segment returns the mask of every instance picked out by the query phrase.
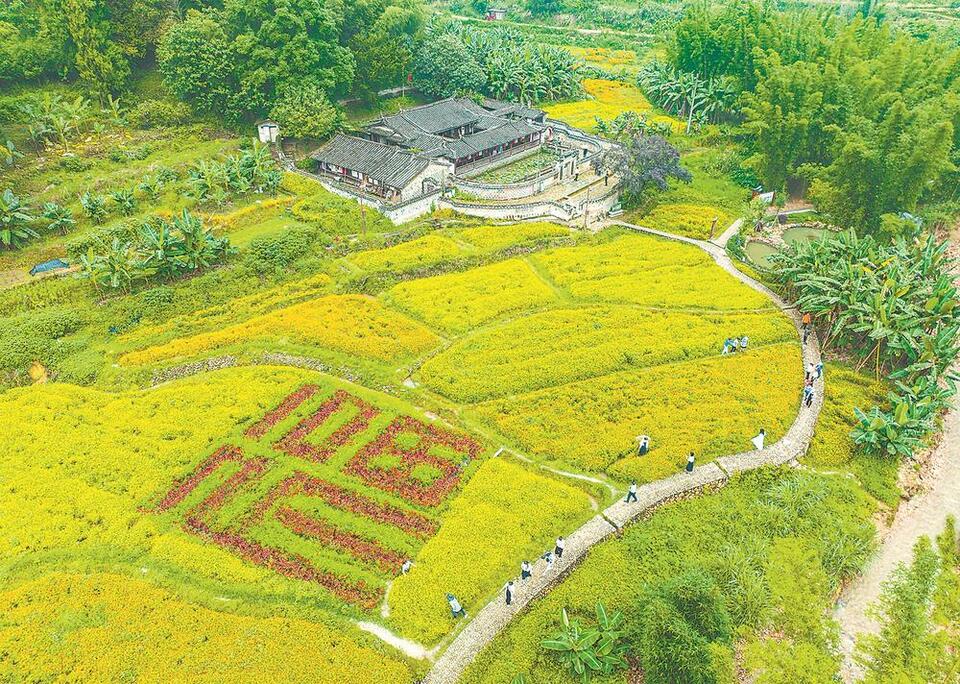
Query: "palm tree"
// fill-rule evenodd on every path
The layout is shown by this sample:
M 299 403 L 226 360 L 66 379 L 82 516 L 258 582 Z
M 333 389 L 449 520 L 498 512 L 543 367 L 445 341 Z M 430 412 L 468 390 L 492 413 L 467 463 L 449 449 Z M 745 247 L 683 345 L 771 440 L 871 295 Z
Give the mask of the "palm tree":
M 0 246 L 9 249 L 14 249 L 19 247 L 30 238 L 38 237 L 38 235 L 29 225 L 34 219 L 30 212 L 30 207 L 16 196 L 8 187 L 0 197 Z

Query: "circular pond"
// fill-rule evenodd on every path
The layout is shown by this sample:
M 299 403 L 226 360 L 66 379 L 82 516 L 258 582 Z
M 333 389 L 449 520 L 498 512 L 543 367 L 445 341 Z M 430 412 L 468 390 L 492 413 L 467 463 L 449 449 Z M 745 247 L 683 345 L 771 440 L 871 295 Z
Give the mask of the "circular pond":
M 811 242 L 822 238 L 829 233 L 828 229 L 800 225 L 785 229 L 782 235 L 783 242 L 790 244 L 801 242 Z M 760 266 L 768 268 L 772 265 L 768 258 L 779 250 L 775 247 L 765 242 L 754 240 L 749 240 L 744 247 L 745 252 L 751 261 Z

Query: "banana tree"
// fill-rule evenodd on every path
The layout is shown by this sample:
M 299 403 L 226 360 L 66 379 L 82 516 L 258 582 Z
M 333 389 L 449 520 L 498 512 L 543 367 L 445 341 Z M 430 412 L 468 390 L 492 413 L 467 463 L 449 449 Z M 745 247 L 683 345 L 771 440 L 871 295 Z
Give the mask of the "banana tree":
M 611 674 L 616 670 L 626 667 L 625 655 L 627 647 L 623 640 L 624 632 L 619 628 L 624 618 L 620 612 L 609 614 L 603 604 L 598 602 L 596 606 L 597 627 L 583 628 L 577 620 L 570 620 L 565 607 L 562 611 L 562 629 L 552 637 L 542 641 L 542 647 L 557 654 L 571 674 L 579 678 L 585 684 L 591 681 L 592 676 L 596 674 Z
M 11 191 L 8 187 L 0 196 L 0 247 L 10 249 L 16 249 L 31 238 L 35 238 L 39 235 L 32 228 L 30 224 L 34 219 L 29 206 Z

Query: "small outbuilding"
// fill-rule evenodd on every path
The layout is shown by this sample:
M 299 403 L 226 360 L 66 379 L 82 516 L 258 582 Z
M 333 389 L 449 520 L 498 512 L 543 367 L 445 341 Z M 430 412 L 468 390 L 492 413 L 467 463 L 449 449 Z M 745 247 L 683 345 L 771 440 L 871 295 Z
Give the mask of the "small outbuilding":
M 486 11 L 485 19 L 489 21 L 499 21 L 505 19 L 507 14 L 507 9 L 503 8 L 488 8 L 487 13 Z
M 265 120 L 257 123 L 258 134 L 260 142 L 267 144 L 276 143 L 279 138 L 279 125 L 275 122 L 269 120 Z

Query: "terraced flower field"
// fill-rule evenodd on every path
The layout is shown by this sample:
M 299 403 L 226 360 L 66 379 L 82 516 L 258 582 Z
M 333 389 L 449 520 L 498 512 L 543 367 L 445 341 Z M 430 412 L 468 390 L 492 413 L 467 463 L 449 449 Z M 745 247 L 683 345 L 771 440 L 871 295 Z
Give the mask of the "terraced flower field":
M 198 651 L 164 671 L 174 678 L 215 650 L 227 655 L 245 646 L 216 637 L 225 629 L 251 630 L 253 616 L 284 615 L 255 623 L 273 646 L 263 656 L 273 677 L 296 678 L 290 657 L 324 683 L 345 671 L 366 681 L 409 681 L 419 667 L 358 629 L 355 620 L 374 622 L 427 647 L 440 641 L 456 627 L 444 597 L 450 591 L 472 612 L 496 594 L 522 558 L 535 558 L 560 535 L 586 521 L 611 496 L 605 488 L 539 466 L 613 481 L 650 480 L 676 472 L 691 449 L 702 462 L 746 447 L 760 426 L 775 440 L 793 419 L 798 401 L 799 351 L 790 322 L 765 299 L 731 277 L 695 248 L 624 231 L 587 235 L 547 222 L 508 226 L 455 226 L 395 244 L 330 259 L 324 272 L 117 336 L 106 354 L 111 366 L 101 389 L 57 383 L 15 389 L 0 395 L 0 412 L 19 419 L 0 422 L 0 471 L 5 474 L 0 504 L 0 599 L 0 650 L 13 656 L 0 666 L 42 680 L 59 666 L 76 678 L 112 679 L 127 671 L 148 679 L 157 672 L 136 653 L 111 655 L 128 639 L 164 639 L 135 625 L 131 613 L 169 614 L 174 637 L 161 649 L 176 649 L 193 635 Z M 183 377 L 193 363 L 226 354 L 240 366 Z M 749 351 L 721 356 L 723 340 L 749 335 Z M 650 434 L 653 448 L 644 458 L 632 453 L 636 434 Z M 227 678 L 242 670 L 241 657 L 210 674 Z M 280 367 L 263 352 L 280 353 L 305 368 Z M 52 640 L 64 644 L 57 665 L 47 656 Z M 68 601 L 50 603 L 63 586 L 76 586 Z M 313 653 L 299 643 L 312 623 Z M 172 379 L 149 388 L 153 372 Z M 57 634 L 44 633 L 40 624 L 63 625 Z

